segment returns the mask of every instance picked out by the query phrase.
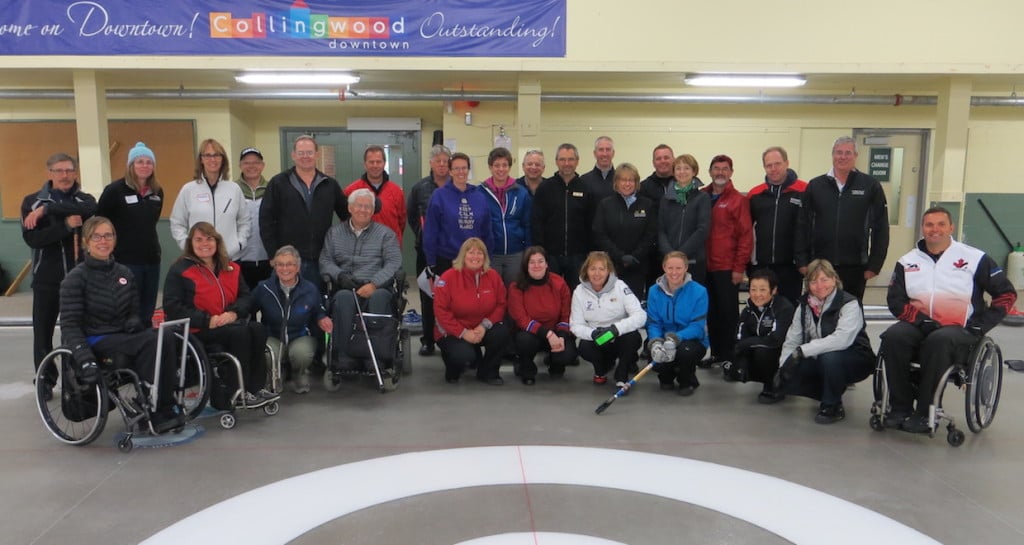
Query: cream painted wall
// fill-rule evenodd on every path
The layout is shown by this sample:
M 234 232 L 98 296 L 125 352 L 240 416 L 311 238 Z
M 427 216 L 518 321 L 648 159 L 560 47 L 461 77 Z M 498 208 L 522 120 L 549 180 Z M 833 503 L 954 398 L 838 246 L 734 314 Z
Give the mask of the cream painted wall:
M 965 179 L 966 192 L 997 193 L 1024 193 L 1024 162 L 1012 159 L 1024 149 L 1024 109 L 1016 108 L 974 108 L 969 126 L 968 148 Z

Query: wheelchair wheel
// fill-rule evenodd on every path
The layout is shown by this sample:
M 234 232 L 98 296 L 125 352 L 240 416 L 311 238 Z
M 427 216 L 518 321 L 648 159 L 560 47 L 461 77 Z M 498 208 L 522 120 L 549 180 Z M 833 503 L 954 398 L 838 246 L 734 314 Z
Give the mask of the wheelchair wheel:
M 180 392 L 179 402 L 183 408 L 187 421 L 195 418 L 201 413 L 208 403 L 210 394 L 210 364 L 205 351 L 190 339 L 187 345 L 184 385 Z M 181 384 L 179 375 L 179 384 Z
M 280 407 L 278 401 L 274 401 L 263 406 L 264 413 L 268 416 L 273 416 L 279 413 Z
M 965 439 L 965 435 L 963 431 L 954 428 L 947 431 L 947 440 L 948 444 L 954 447 L 959 447 L 964 443 Z
M 81 385 L 75 375 L 75 364 L 72 359 L 72 352 L 65 348 L 58 348 L 46 356 L 39 366 L 35 381 L 37 408 L 45 426 L 58 440 L 68 444 L 80 446 L 89 444 L 102 433 L 108 416 L 108 401 L 106 389 L 102 381 L 90 386 Z
M 997 409 L 1000 396 L 1003 370 L 1001 349 L 989 338 L 985 337 L 974 350 L 965 395 L 965 414 L 968 425 L 972 432 L 977 433 L 991 425 Z
M 122 439 L 118 441 L 117 446 L 118 450 L 123 453 L 128 453 L 132 451 L 134 446 L 133 442 L 130 436 Z

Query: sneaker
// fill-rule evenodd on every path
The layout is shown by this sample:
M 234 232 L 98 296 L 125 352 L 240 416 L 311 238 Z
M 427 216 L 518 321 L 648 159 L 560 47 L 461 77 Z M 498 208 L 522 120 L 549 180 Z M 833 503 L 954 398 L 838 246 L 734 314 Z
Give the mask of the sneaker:
M 678 395 L 685 397 L 688 397 L 693 395 L 695 391 L 695 387 L 690 385 L 681 385 L 678 391 Z
M 714 362 L 714 358 L 710 357 L 698 361 L 697 367 L 703 369 L 709 369 L 713 366 Z
M 845 409 L 841 403 L 834 405 L 821 405 L 820 409 L 814 419 L 817 424 L 830 424 L 841 421 L 845 419 Z
M 535 384 L 535 378 L 531 377 L 525 377 L 521 379 L 523 385 L 531 386 Z
M 675 388 L 675 384 L 672 382 L 662 382 L 664 383 L 660 383 L 660 389 L 664 391 L 668 391 L 676 389 Z
M 410 309 L 403 315 L 402 320 L 403 324 L 411 325 L 416 324 L 422 323 L 422 316 L 414 309 Z
M 478 377 L 477 380 L 486 384 L 494 386 L 500 386 L 504 385 L 504 380 L 500 377 L 483 378 L 485 377 Z
M 421 356 L 430 356 L 435 353 L 435 349 L 434 345 L 422 343 L 418 353 Z
M 250 392 L 246 392 L 243 396 L 244 405 L 249 408 L 253 408 L 261 406 L 269 402 L 256 394 Z
M 280 395 L 276 393 L 270 391 L 265 388 L 258 390 L 256 395 L 263 400 L 271 401 L 279 399 Z
M 172 405 L 155 411 L 150 417 L 154 432 L 160 434 L 168 432 L 179 428 L 185 424 L 185 417 L 181 410 L 176 406 Z
M 598 385 L 603 385 L 607 383 L 607 379 L 605 376 L 595 375 L 594 374 L 592 381 L 593 384 Z
M 931 429 L 928 416 L 926 415 L 921 415 L 915 414 L 908 417 L 900 423 L 900 429 L 901 429 L 910 433 L 930 433 Z
M 778 393 L 767 388 L 760 392 L 757 399 L 758 403 L 763 404 L 773 404 L 777 403 L 785 398 L 785 394 Z
M 883 418 L 883 426 L 886 428 L 900 429 L 904 421 L 911 416 L 911 411 L 893 409 Z

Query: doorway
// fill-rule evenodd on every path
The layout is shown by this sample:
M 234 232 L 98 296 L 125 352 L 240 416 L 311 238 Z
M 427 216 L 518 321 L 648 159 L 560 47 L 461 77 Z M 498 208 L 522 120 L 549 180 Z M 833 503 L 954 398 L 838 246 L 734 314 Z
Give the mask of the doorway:
M 399 185 L 406 195 L 421 177 L 420 131 L 350 131 L 343 128 L 303 127 L 281 128 L 281 157 L 290 158 L 293 140 L 300 135 L 311 135 L 315 137 L 320 150 L 317 168 L 329 176 L 334 177 L 344 189 L 364 173 L 363 162 L 363 152 L 369 145 L 381 145 L 385 151 L 386 170 L 391 181 Z M 414 237 L 410 231 L 403 235 L 403 266 L 408 274 L 415 263 Z
M 878 277 L 869 282 L 870 287 L 886 287 L 897 260 L 914 246 L 920 236 L 920 215 L 929 205 L 922 200 L 925 195 L 930 131 L 923 129 L 855 129 L 853 134 L 858 146 L 857 169 L 871 175 L 880 181 L 887 199 L 890 230 L 890 240 L 886 260 Z

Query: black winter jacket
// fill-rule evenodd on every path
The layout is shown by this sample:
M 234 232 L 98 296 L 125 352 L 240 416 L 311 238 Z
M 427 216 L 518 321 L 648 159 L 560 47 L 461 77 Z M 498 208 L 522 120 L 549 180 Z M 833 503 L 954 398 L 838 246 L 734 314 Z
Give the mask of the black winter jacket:
M 706 242 L 710 230 L 711 216 L 711 199 L 707 192 L 694 190 L 685 206 L 679 203 L 674 192 L 664 193 L 659 204 L 658 221 L 658 250 L 661 255 L 677 250 L 684 252 L 692 264 L 706 261 Z
M 57 289 L 62 280 L 75 265 L 75 240 L 76 232 L 68 228 L 65 219 L 70 216 L 80 215 L 83 221 L 96 214 L 97 203 L 93 196 L 81 190 L 79 183 L 75 183 L 70 192 L 60 200 L 54 200 L 52 193 L 52 181 L 47 181 L 39 192 L 25 197 L 21 207 L 22 220 L 35 209 L 45 205 L 46 211 L 32 230 L 26 229 L 22 223 L 23 238 L 32 250 L 32 270 L 33 274 L 32 287 L 47 286 Z M 84 249 L 79 249 L 79 262 L 84 254 Z
M 814 259 L 823 258 L 828 260 L 835 266 L 863 266 L 868 270 L 878 273 L 884 264 L 889 244 L 889 222 L 886 197 L 879 182 L 869 175 L 852 170 L 841 194 L 834 178 L 826 174 L 812 179 L 805 190 L 803 207 L 796 230 L 796 265 L 803 267 Z
M 151 191 L 144 197 L 127 185 L 125 179 L 121 178 L 106 186 L 99 199 L 96 215 L 110 219 L 117 233 L 117 244 L 114 251 L 114 255 L 118 262 L 126 264 L 144 264 L 159 265 L 161 260 L 161 248 L 156 228 L 164 203 L 164 194 L 162 189 L 155 192 Z
M 737 341 L 736 346 L 737 352 L 743 348 L 760 347 L 781 349 L 791 324 L 795 311 L 793 305 L 785 297 L 775 296 L 765 307 L 759 307 L 749 300 L 741 313 L 737 330 Z
M 97 361 L 89 345 L 87 337 L 125 332 L 132 333 L 144 330 L 139 315 L 138 293 L 132 273 L 125 265 L 116 263 L 114 259 L 102 260 L 87 256 L 84 262 L 68 273 L 60 288 L 60 320 L 62 343 L 71 349 L 76 362 Z
M 532 211 L 532 243 L 543 246 L 550 256 L 560 256 L 586 254 L 590 249 L 591 226 L 593 205 L 588 189 L 579 176 L 575 176 L 567 185 L 557 173 L 540 184 L 533 198 Z
M 806 188 L 806 182 L 798 179 L 796 172 L 790 169 L 784 182 L 779 186 L 774 186 L 767 181 L 753 188 L 747 195 L 750 207 L 754 231 L 755 249 L 752 264 L 756 266 L 779 265 L 793 265 L 795 261 L 795 232 L 803 201 L 803 193 Z
M 645 268 L 650 250 L 657 236 L 657 226 L 653 211 L 654 205 L 648 198 L 638 195 L 636 201 L 627 208 L 625 200 L 621 195 L 616 194 L 602 200 L 597 208 L 593 225 L 594 240 L 596 249 L 608 252 L 612 259 L 617 270 L 623 270 L 624 265 L 622 259 L 624 255 L 631 255 L 639 261 L 641 269 Z
M 259 221 L 261 238 L 268 255 L 273 256 L 278 249 L 285 245 L 294 245 L 303 260 L 318 261 L 324 238 L 333 221 L 332 212 L 342 221 L 347 220 L 349 216 L 347 201 L 341 187 L 335 179 L 316 171 L 312 197 L 308 206 L 305 195 L 292 185 L 292 179 L 304 186 L 293 167 L 271 178 L 268 184 L 260 209 Z

